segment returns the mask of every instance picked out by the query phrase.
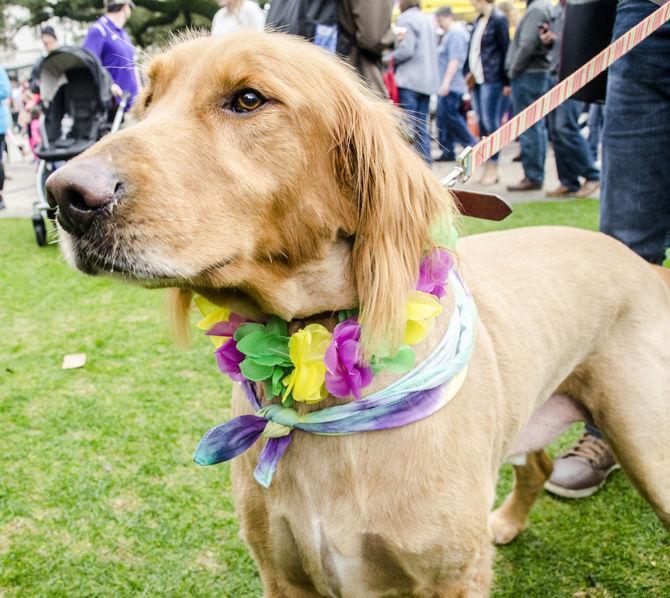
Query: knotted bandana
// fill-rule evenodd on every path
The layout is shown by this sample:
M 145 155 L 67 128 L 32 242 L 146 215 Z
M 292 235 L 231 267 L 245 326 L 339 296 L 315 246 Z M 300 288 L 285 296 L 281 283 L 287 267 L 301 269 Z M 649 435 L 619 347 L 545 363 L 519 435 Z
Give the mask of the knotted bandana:
M 427 358 L 408 373 L 382 390 L 356 401 L 307 413 L 301 415 L 292 408 L 274 404 L 261 407 L 252 384 L 245 380 L 241 384 L 249 401 L 256 413 L 237 417 L 210 430 L 199 443 L 194 458 L 199 465 L 210 465 L 229 460 L 245 451 L 261 437 L 268 438 L 254 472 L 255 480 L 268 489 L 280 460 L 290 443 L 294 429 L 318 435 L 341 435 L 400 427 L 428 417 L 446 405 L 457 393 L 463 383 L 474 344 L 477 313 L 474 301 L 459 275 L 453 269 L 449 275 L 450 286 L 454 291 L 455 306 L 445 335 Z

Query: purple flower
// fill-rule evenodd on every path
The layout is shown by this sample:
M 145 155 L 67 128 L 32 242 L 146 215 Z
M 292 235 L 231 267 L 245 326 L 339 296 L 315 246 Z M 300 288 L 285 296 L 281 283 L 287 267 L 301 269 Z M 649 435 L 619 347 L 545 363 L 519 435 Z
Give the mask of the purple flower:
M 243 316 L 233 312 L 229 316 L 228 320 L 218 322 L 208 329 L 205 334 L 209 336 L 213 336 L 232 337 L 240 326 L 248 322 L 248 320 Z
M 245 359 L 245 355 L 237 349 L 237 344 L 233 337 L 221 345 L 215 352 L 216 361 L 220 371 L 228 375 L 234 381 L 240 382 L 245 379 L 240 370 L 240 363 Z
M 373 376 L 372 369 L 368 364 L 361 361 L 360 335 L 361 333 L 360 326 L 356 320 L 348 319 L 337 325 L 333 332 L 333 339 L 324 356 L 324 362 L 326 366 L 325 383 L 327 391 L 334 396 L 342 398 L 352 395 L 357 399 L 361 399 L 361 389 L 366 387 L 372 382 Z
M 415 290 L 426 292 L 431 294 L 437 298 L 444 296 L 446 292 L 445 289 L 449 273 L 453 265 L 453 259 L 450 252 L 442 248 L 435 248 L 424 257 L 420 265 L 419 279 Z

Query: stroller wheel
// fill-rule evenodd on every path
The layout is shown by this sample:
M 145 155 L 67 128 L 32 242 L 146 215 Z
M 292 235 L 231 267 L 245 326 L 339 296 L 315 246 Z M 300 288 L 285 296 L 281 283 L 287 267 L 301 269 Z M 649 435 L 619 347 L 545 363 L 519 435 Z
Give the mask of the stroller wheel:
M 41 215 L 36 214 L 32 216 L 32 222 L 34 230 L 36 241 L 39 246 L 47 246 L 47 232 L 45 223 Z

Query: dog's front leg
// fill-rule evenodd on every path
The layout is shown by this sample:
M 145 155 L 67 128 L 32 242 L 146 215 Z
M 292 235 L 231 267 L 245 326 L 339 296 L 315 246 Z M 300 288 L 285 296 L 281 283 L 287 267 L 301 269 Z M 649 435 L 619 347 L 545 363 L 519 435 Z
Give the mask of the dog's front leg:
M 544 484 L 551 474 L 553 469 L 553 462 L 543 449 L 527 454 L 526 465 L 514 465 L 515 480 L 512 492 L 498 509 L 491 514 L 490 522 L 494 543 L 499 544 L 506 544 L 512 541 L 525 527 L 530 510 L 538 495 L 542 492 Z

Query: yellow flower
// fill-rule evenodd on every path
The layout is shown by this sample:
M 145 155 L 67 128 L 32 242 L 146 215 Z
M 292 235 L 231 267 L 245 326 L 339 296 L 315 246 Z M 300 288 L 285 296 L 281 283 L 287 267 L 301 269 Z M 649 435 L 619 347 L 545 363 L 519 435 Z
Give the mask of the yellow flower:
M 207 331 L 215 324 L 219 322 L 228 320 L 230 313 L 230 309 L 218 306 L 212 303 L 203 297 L 198 295 L 194 298 L 194 302 L 197 308 L 204 317 L 195 324 L 197 328 Z M 224 337 L 210 336 L 209 338 L 217 348 L 223 344 L 227 339 Z
M 328 395 L 324 385 L 326 369 L 324 361 L 324 355 L 332 339 L 332 334 L 323 326 L 319 324 L 309 324 L 308 326 L 292 335 L 289 341 L 289 355 L 295 369 L 281 381 L 287 387 L 284 393 L 284 399 L 291 393 L 294 400 L 309 403 L 320 401 Z
M 406 344 L 413 345 L 422 341 L 427 334 L 429 321 L 441 314 L 443 309 L 440 303 L 433 295 L 420 291 L 412 291 L 406 307 L 407 322 L 405 330 L 403 342 Z

